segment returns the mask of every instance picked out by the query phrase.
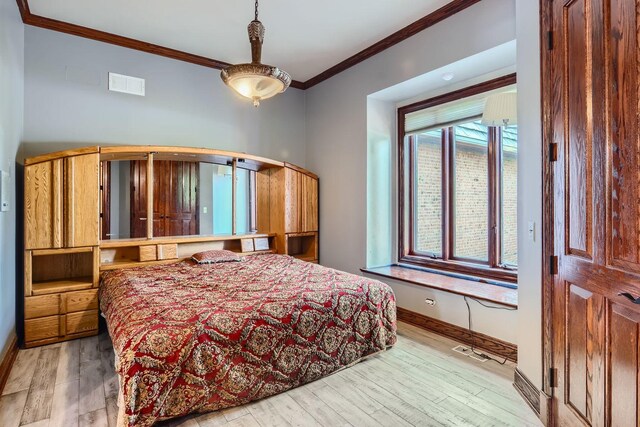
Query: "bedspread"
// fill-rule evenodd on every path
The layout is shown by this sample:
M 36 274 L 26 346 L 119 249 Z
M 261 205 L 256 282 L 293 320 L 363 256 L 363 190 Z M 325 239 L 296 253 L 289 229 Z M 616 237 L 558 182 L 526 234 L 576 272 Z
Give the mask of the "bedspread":
M 119 375 L 128 426 L 150 426 L 156 421 L 198 412 L 205 412 L 238 405 L 276 394 L 327 375 L 393 345 L 396 339 L 396 306 L 393 291 L 384 283 L 298 260 L 285 255 L 252 255 L 241 261 L 199 266 L 189 260 L 172 264 L 110 271 L 103 274 L 100 289 L 100 307 L 105 316 L 117 357 L 116 369 Z

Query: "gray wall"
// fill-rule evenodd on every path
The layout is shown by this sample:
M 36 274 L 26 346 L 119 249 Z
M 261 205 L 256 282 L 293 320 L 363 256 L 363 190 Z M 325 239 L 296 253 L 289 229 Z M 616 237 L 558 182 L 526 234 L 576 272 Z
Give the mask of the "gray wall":
M 14 0 L 0 0 L 0 170 L 10 172 L 10 182 L 11 194 L 9 211 L 0 213 L 0 359 L 4 353 L 8 341 L 15 328 L 16 286 L 16 215 L 17 209 L 15 192 L 16 174 L 16 160 L 23 129 L 23 110 L 24 28 Z
M 25 27 L 25 110 L 24 155 L 29 156 L 62 148 L 95 144 L 178 145 L 234 150 L 291 162 L 303 166 L 305 161 L 305 93 L 291 88 L 284 94 L 266 101 L 256 110 L 249 101 L 241 99 L 221 82 L 219 71 L 158 56 L 38 28 Z M 141 97 L 108 91 L 108 71 L 146 79 L 146 97 Z
M 518 193 L 527 197 L 518 197 L 518 213 L 519 233 L 518 237 L 519 267 L 518 280 L 519 284 L 518 347 L 518 368 L 540 389 L 542 385 L 542 348 L 541 341 L 542 327 L 541 316 L 542 294 L 541 286 L 542 280 L 541 270 L 542 266 L 542 147 L 540 82 L 539 5 L 536 1 L 519 0 L 516 7 L 517 39 L 518 97 L 518 134 L 519 142 L 518 165 Z M 535 241 L 530 241 L 527 230 L 529 220 L 535 222 Z
M 395 161 L 391 160 L 388 180 L 376 179 L 367 183 L 368 157 L 372 159 L 387 152 L 395 156 L 395 146 L 390 150 L 370 144 L 385 144 L 385 135 L 374 126 L 375 116 L 367 117 L 367 105 L 383 116 L 387 107 L 366 98 L 371 94 L 515 39 L 515 0 L 485 0 L 328 80 L 307 91 L 307 167 L 319 175 L 321 184 L 320 198 L 320 258 L 324 265 L 355 273 L 367 263 L 367 249 L 382 247 L 381 242 L 367 237 L 367 195 L 394 189 Z M 464 327 L 467 327 L 466 306 L 461 296 L 388 280 L 396 294 L 399 306 Z M 474 329 L 487 334 L 513 343 L 517 342 L 517 311 L 488 310 L 472 302 Z M 381 227 L 380 232 L 387 235 L 396 233 L 397 228 L 394 223 L 391 228 Z M 423 302 L 426 297 L 437 299 L 436 307 L 429 307 Z M 379 133 L 380 138 L 372 137 L 368 130 Z M 388 200 L 395 200 L 395 190 Z M 370 261 L 377 257 L 370 255 Z

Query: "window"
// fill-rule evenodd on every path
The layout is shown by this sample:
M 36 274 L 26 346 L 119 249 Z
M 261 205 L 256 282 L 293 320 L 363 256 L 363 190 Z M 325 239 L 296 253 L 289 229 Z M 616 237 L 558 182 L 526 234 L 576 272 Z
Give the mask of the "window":
M 517 251 L 517 126 L 487 127 L 480 122 L 485 99 L 490 94 L 514 89 L 515 76 L 509 76 L 399 109 L 400 141 L 399 153 L 400 163 L 400 262 L 420 265 L 512 282 L 516 281 Z

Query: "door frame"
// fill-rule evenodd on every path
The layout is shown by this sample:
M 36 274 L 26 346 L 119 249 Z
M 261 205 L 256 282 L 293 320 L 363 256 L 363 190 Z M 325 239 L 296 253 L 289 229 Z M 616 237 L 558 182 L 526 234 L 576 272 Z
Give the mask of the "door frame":
M 542 278 L 542 364 L 543 370 L 542 375 L 541 418 L 545 425 L 550 426 L 555 424 L 554 411 L 554 387 L 552 373 L 554 368 L 553 325 L 553 289 L 555 280 L 554 269 L 555 245 L 554 240 L 555 233 L 554 214 L 554 171 L 553 164 L 555 156 L 553 145 L 553 98 L 552 63 L 553 59 L 552 50 L 553 37 L 552 28 L 552 17 L 553 5 L 552 0 L 540 0 L 540 61 L 541 65 L 540 74 L 541 90 L 542 152 Z

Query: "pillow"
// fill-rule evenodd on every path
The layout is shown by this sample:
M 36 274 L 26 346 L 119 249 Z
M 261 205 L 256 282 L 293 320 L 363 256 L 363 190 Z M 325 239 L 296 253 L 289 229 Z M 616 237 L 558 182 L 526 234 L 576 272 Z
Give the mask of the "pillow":
M 235 253 L 231 251 L 227 250 L 210 250 L 197 253 L 192 256 L 193 261 L 199 264 L 209 264 L 225 262 L 231 262 L 242 261 L 242 258 Z

